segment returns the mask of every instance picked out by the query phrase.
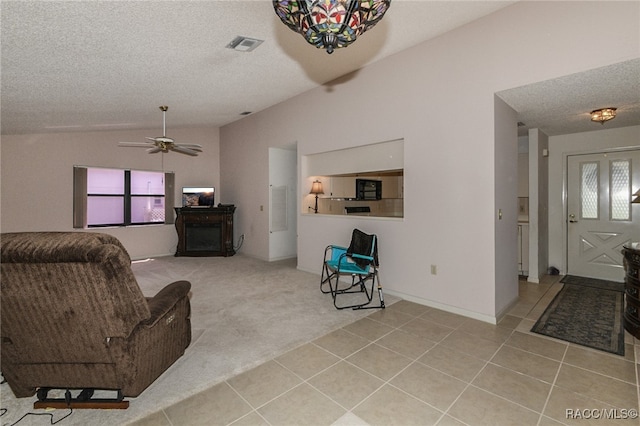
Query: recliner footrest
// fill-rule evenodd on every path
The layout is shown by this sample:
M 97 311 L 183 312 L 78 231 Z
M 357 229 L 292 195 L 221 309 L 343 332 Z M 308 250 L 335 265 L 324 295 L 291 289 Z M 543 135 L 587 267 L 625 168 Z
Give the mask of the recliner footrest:
M 49 398 L 48 393 L 52 388 L 40 388 L 37 392 L 38 401 L 34 402 L 34 409 L 43 409 L 50 408 L 63 409 L 67 408 L 76 409 L 127 409 L 129 406 L 129 401 L 123 400 L 123 396 L 121 390 L 113 391 L 118 393 L 114 398 L 92 398 L 94 394 L 94 389 L 82 389 L 78 395 L 73 397 L 70 390 L 66 388 L 64 398 Z

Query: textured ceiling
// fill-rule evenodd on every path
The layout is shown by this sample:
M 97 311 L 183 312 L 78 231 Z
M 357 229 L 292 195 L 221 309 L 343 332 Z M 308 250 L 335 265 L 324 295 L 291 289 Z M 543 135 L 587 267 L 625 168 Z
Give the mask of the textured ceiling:
M 169 105 L 166 127 L 203 126 L 220 126 L 242 118 L 242 112 L 257 112 L 392 54 L 439 35 L 514 3 L 482 1 L 422 1 L 394 0 L 384 19 L 351 46 L 329 55 L 307 44 L 302 37 L 289 30 L 276 18 L 270 0 L 252 1 L 1 1 L 1 134 L 138 129 L 158 129 L 161 125 L 160 105 Z M 609 79 L 602 91 L 607 94 L 620 93 L 621 97 L 613 98 L 589 93 L 592 87 L 589 77 L 571 76 L 559 86 L 554 81 L 503 92 L 501 96 L 521 114 L 521 120 L 528 125 L 535 124 L 545 130 L 546 122 L 563 117 L 556 111 L 564 111 L 564 117 L 575 117 L 596 106 L 612 105 L 637 112 L 638 99 L 628 101 L 629 89 L 613 90 L 618 80 Z M 224 47 L 238 35 L 266 40 L 251 53 L 233 51 Z M 567 89 L 572 83 L 585 104 L 568 106 L 576 92 L 566 91 L 566 100 L 557 95 L 559 89 Z M 624 122 L 621 113 L 609 126 Z M 549 133 L 565 131 L 554 124 Z M 626 65 L 620 72 L 630 79 Z M 549 103 L 557 114 L 550 114 Z
M 640 58 L 580 73 L 500 92 L 496 94 L 519 113 L 518 119 L 526 125 L 520 128 L 520 134 L 524 133 L 530 128 L 538 128 L 550 136 L 616 127 L 640 125 Z M 617 118 L 603 124 L 590 122 L 590 114 L 592 110 L 607 107 L 617 107 Z

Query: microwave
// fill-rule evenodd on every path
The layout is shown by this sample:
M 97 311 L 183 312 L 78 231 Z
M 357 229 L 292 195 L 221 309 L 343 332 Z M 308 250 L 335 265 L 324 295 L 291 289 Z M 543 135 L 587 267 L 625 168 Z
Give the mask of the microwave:
M 356 179 L 356 200 L 378 200 L 382 199 L 382 181 L 377 180 L 363 179 Z

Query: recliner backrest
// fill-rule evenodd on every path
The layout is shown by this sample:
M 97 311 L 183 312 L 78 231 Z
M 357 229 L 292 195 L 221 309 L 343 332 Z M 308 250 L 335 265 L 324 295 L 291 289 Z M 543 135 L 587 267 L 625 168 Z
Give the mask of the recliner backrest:
M 131 260 L 126 250 L 116 238 L 106 234 L 83 232 L 40 232 L 36 233 L 8 233 L 1 236 L 1 267 L 2 315 L 0 332 L 2 337 L 2 356 L 17 357 L 21 363 L 36 362 L 112 362 L 108 351 L 109 339 L 117 337 L 126 338 L 140 322 L 150 317 L 149 307 L 131 270 Z

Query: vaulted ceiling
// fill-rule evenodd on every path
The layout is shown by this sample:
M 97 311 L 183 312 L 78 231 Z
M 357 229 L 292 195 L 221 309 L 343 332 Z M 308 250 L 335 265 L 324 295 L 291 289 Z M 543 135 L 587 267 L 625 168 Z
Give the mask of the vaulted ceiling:
M 167 126 L 221 126 L 242 118 L 244 113 L 255 113 L 388 56 L 511 5 L 516 1 L 411 1 L 395 0 L 382 21 L 346 49 L 338 49 L 331 55 L 310 45 L 299 35 L 286 28 L 276 16 L 270 1 L 72 1 L 3 1 L 1 5 L 1 118 L 2 134 L 14 134 L 135 129 L 161 129 L 160 105 L 168 105 Z M 595 127 L 582 117 L 593 107 L 614 106 L 629 114 L 625 119 L 622 114 L 608 126 L 640 124 L 640 105 L 638 85 L 640 61 L 633 61 L 612 68 L 615 78 L 603 71 L 565 77 L 563 81 L 544 82 L 524 88 L 516 88 L 498 94 L 521 114 L 520 120 L 528 126 L 548 128 L 547 134 L 582 131 L 577 121 L 586 121 L 589 130 Z M 225 47 L 238 35 L 264 40 L 253 52 L 241 52 Z

